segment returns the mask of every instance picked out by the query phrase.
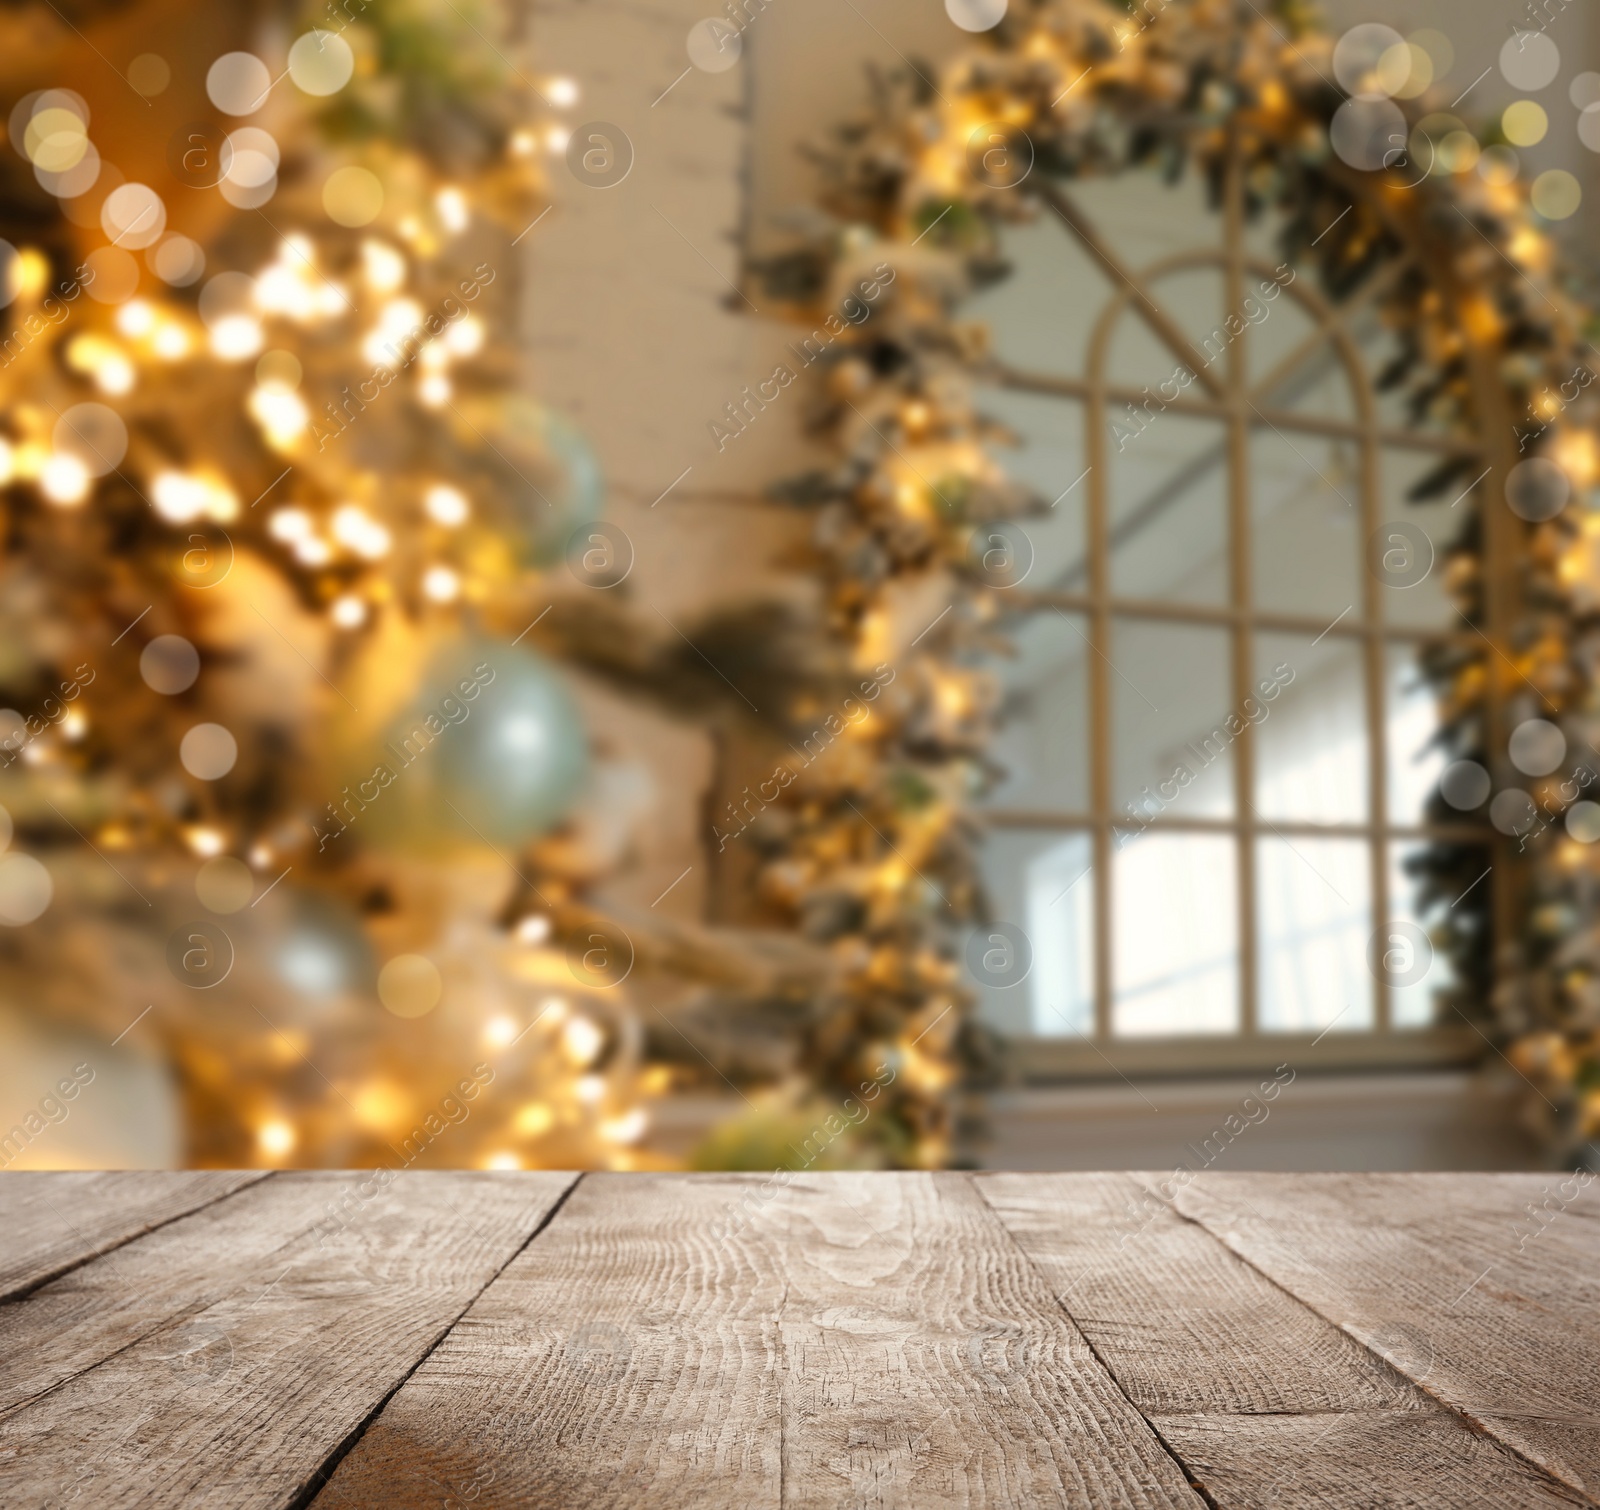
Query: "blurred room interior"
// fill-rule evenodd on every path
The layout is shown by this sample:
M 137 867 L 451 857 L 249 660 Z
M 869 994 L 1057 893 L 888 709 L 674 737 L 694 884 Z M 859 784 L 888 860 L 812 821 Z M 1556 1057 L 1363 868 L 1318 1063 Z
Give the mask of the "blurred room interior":
M 1564 354 L 1592 333 L 1600 36 L 1593 12 L 1460 0 L 1141 4 L 750 0 L 717 19 L 680 0 L 387 0 L 341 7 L 66 0 L 7 9 L 4 221 L 9 290 L 1 576 L 0 1110 L 7 1168 L 429 1164 L 491 1167 L 1501 1169 L 1594 1163 L 1600 1128 L 1600 964 L 1595 955 L 1600 730 L 1595 416 Z M 1324 97 L 1405 114 L 1395 150 L 1313 142 L 1291 106 Z M 1100 143 L 1070 162 L 1021 130 L 1035 108 Z M 913 215 L 849 216 L 921 172 L 932 187 Z M 926 119 L 945 122 L 949 185 L 911 153 Z M 1183 74 L 1225 34 L 1238 37 L 1234 76 Z M 961 70 L 995 54 L 1017 64 L 984 94 Z M 1068 81 L 1041 105 L 1018 59 Z M 1551 313 L 1518 322 L 1491 284 Z

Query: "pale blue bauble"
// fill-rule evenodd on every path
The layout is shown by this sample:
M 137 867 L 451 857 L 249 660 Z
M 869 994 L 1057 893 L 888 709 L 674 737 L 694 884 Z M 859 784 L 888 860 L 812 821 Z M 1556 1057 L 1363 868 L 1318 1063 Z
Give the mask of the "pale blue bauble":
M 519 396 L 508 400 L 502 420 L 515 470 L 504 478 L 503 527 L 520 545 L 519 553 L 528 565 L 546 565 L 561 558 L 575 529 L 600 517 L 606 489 L 598 458 L 582 432 L 563 416 L 530 398 Z
M 567 812 L 583 785 L 589 766 L 588 746 L 577 705 L 554 666 L 531 650 L 477 637 L 453 642 L 435 655 L 420 681 L 418 694 L 392 726 L 378 759 L 393 774 L 359 817 L 411 839 L 514 846 L 546 831 Z
M 369 993 L 376 976 L 376 963 L 358 915 L 336 897 L 321 892 L 303 891 L 294 894 L 291 906 L 268 950 L 271 970 L 294 1002 L 324 1002 L 349 994 Z

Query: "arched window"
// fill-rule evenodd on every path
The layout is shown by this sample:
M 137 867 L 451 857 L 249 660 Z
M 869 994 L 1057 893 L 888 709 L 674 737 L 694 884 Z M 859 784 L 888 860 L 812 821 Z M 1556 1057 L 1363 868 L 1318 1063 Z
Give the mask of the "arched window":
M 1483 825 L 1427 821 L 1443 758 L 1430 744 L 1436 713 L 1416 660 L 1422 642 L 1487 642 L 1451 607 L 1442 549 L 1477 505 L 1473 488 L 1421 505 L 1408 498 L 1417 481 L 1464 451 L 1458 436 L 1418 427 L 1379 382 L 1390 344 L 1377 307 L 1401 260 L 1340 306 L 1328 303 L 1308 272 L 1283 264 L 1272 219 L 1246 223 L 1238 172 L 1226 173 L 1216 208 L 1194 174 L 1173 184 L 1143 172 L 1037 191 L 1045 211 L 1004 235 L 1012 272 L 970 308 L 992 331 L 994 357 L 982 405 L 1015 432 L 998 457 L 1052 502 L 1047 520 L 1026 525 L 1034 560 L 1009 597 L 1021 612 L 1014 658 L 1000 664 L 1006 712 L 997 758 L 1008 774 L 988 799 L 986 874 L 997 914 L 1022 926 L 1034 946 L 1033 970 L 1021 988 L 987 990 L 984 1011 L 999 1029 L 1035 1039 L 1029 1065 L 1075 1072 L 1256 1063 L 1292 1044 L 1330 1062 L 1431 1062 L 1482 1044 L 1453 1006 L 1447 961 L 1428 953 L 1407 858 L 1439 838 L 1483 847 L 1483 876 L 1492 866 Z

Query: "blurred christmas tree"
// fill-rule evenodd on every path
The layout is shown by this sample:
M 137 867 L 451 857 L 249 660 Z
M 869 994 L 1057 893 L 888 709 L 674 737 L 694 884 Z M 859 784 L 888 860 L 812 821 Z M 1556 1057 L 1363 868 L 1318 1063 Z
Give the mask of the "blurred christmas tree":
M 643 1130 L 638 1029 L 619 988 L 630 953 L 583 900 L 605 866 L 576 812 L 594 761 L 564 679 L 525 639 L 550 597 L 544 574 L 602 503 L 598 471 L 581 438 L 533 400 L 515 341 L 519 243 L 540 214 L 540 153 L 561 144 L 575 85 L 539 76 L 506 12 L 481 0 L 390 0 L 314 18 L 267 6 L 199 18 L 159 5 L 27 9 L 19 68 L 33 84 L 13 108 L 0 202 L 6 236 L 0 587 L 0 796 L 10 845 L 0 862 L 0 986 L 36 1018 L 160 1042 L 179 1076 L 190 1163 L 624 1165 Z

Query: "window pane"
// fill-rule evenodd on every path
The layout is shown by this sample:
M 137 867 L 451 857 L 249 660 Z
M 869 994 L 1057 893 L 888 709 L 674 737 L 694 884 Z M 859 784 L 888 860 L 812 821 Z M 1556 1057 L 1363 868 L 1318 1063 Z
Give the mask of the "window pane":
M 1258 1020 L 1263 1030 L 1320 1032 L 1325 1027 L 1344 1032 L 1371 1028 L 1374 1020 L 1373 980 L 1367 965 L 1367 946 L 1372 930 L 1369 846 L 1360 840 L 1296 837 L 1268 837 L 1258 840 Z
M 1444 751 L 1431 743 L 1440 728 L 1435 692 L 1423 676 L 1413 645 L 1395 645 L 1387 651 L 1386 732 L 1388 747 L 1388 821 L 1398 826 L 1421 826 L 1426 818 L 1426 806 L 1448 762 Z
M 1130 807 L 1149 816 L 1224 817 L 1233 816 L 1232 735 L 1228 731 L 1229 694 L 1228 631 L 1209 628 L 1117 620 L 1109 658 L 1113 714 L 1112 803 L 1119 816 Z
M 1187 1035 L 1234 1032 L 1238 1026 L 1236 841 L 1229 835 L 1147 833 L 1130 837 L 1113 858 L 1113 1028 L 1119 1036 Z
M 1258 430 L 1251 437 L 1251 508 L 1253 523 L 1253 592 L 1258 607 L 1269 611 L 1325 615 L 1329 621 L 1343 611 L 1359 612 L 1361 585 L 1360 479 L 1353 445 L 1314 436 Z
M 1132 267 L 1142 267 L 1172 254 L 1220 245 L 1224 222 L 1212 203 L 1205 177 L 1190 172 L 1174 183 L 1154 165 L 1114 175 L 1076 178 L 1069 189 L 1073 200 L 1105 242 L 1115 247 L 1120 257 Z
M 1112 428 L 1106 484 L 1109 504 L 1112 591 L 1120 596 L 1221 604 L 1228 593 L 1226 503 L 1228 484 L 1226 433 L 1220 423 L 1167 411 L 1146 417 L 1143 430 L 1125 412 L 1112 408 L 1107 415 Z
M 1452 922 L 1463 927 L 1488 901 L 1490 855 L 1486 846 L 1452 846 L 1449 880 L 1430 878 L 1420 867 L 1430 846 L 1414 842 L 1390 846 L 1390 915 L 1393 920 L 1420 928 L 1429 935 L 1429 955 L 1424 973 L 1414 981 L 1398 976 L 1391 985 L 1390 1008 L 1392 1025 L 1398 1028 L 1417 1028 L 1460 1021 L 1444 1002 L 1458 985 L 1458 977 L 1445 948 L 1445 927 Z
M 1367 733 L 1361 643 L 1329 636 L 1316 643 L 1304 635 L 1260 634 L 1255 642 L 1256 699 L 1242 711 L 1256 724 L 1258 809 L 1264 818 L 1322 822 L 1365 822 L 1368 818 Z
M 1228 330 L 1224 271 L 1216 266 L 1190 266 L 1170 271 L 1147 284 L 1154 302 L 1189 345 L 1198 361 L 1191 363 L 1153 329 L 1132 304 L 1128 306 L 1116 326 L 1108 351 L 1107 375 L 1111 381 L 1139 391 L 1147 386 L 1159 412 L 1162 398 L 1171 400 L 1186 392 L 1192 397 L 1205 393 L 1196 368 L 1225 383 L 1233 353 L 1238 347 L 1238 338 Z M 1165 395 L 1161 391 L 1161 383 L 1168 383 Z M 1188 374 L 1187 386 L 1179 385 Z
M 1382 545 L 1368 550 L 1368 566 L 1380 580 L 1385 621 L 1409 628 L 1449 628 L 1459 622 L 1442 582 L 1445 556 L 1474 506 L 1473 494 L 1450 506 L 1463 483 L 1438 498 L 1417 504 L 1406 499 L 1411 488 L 1440 464 L 1441 455 L 1389 447 L 1380 453 L 1380 509 Z M 1409 542 L 1394 538 L 1397 529 L 1410 537 Z M 1423 567 L 1427 567 L 1426 576 L 1416 579 Z
M 1044 513 L 1027 517 L 1023 527 L 1035 553 L 1026 581 L 1028 589 L 1086 593 L 1089 587 L 1085 527 L 1088 492 L 1084 406 L 1072 400 L 1001 388 L 979 387 L 974 396 L 979 411 L 1004 425 L 1016 440 L 1014 445 L 991 444 L 989 448 L 1012 481 L 1031 487 L 1050 506 Z
M 985 799 L 989 806 L 1059 814 L 1087 812 L 1090 803 L 1087 767 L 1087 668 L 1091 652 L 1084 616 L 1043 610 L 1031 616 L 1012 633 L 1016 655 L 992 663 L 1003 694 L 1000 728 L 992 753 L 1006 775 Z
M 1092 842 L 1088 832 L 1057 836 L 1055 842 L 1034 857 L 1026 872 L 1028 931 L 1034 952 L 1030 1005 L 1033 1032 L 1042 1036 L 1087 1035 L 1094 1031 L 1094 984 Z
M 1027 939 L 1032 963 L 1025 978 L 1009 984 L 1002 975 L 970 967 L 974 952 L 968 951 L 968 976 L 979 997 L 983 1019 L 1004 1033 L 1055 1036 L 1092 1033 L 1094 988 L 1092 847 L 1089 833 L 998 829 L 990 831 L 980 854 L 984 886 L 993 921 L 1020 928 Z M 985 946 L 981 927 L 975 949 L 981 966 Z
M 1014 271 L 1010 275 L 978 293 L 967 306 L 971 317 L 988 325 L 997 355 L 1009 365 L 1032 372 L 1060 376 L 1080 376 L 1093 323 L 1113 288 L 1101 264 L 1051 215 L 1030 223 L 1008 224 L 1001 229 L 1001 252 Z
M 1306 287 L 1304 270 L 1287 269 L 1264 279 L 1253 273 L 1247 278 L 1247 294 L 1257 302 L 1243 310 L 1244 318 L 1257 321 L 1247 333 L 1250 382 L 1257 389 L 1271 378 L 1272 386 L 1256 402 L 1268 416 L 1304 414 L 1320 419 L 1355 420 L 1356 412 L 1351 386 L 1333 343 L 1325 338 L 1307 349 L 1308 338 L 1319 329 L 1317 323 L 1297 301 L 1297 292 Z M 1263 259 L 1276 268 L 1281 266 L 1277 246 L 1263 252 Z M 1290 431 L 1296 444 L 1300 444 L 1300 431 Z

